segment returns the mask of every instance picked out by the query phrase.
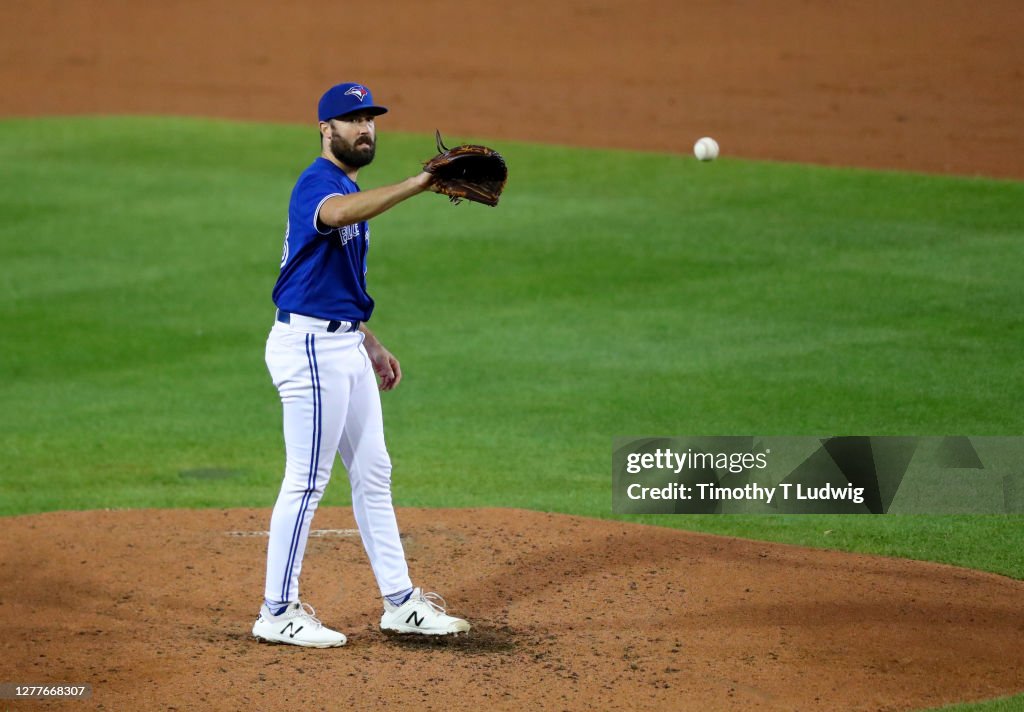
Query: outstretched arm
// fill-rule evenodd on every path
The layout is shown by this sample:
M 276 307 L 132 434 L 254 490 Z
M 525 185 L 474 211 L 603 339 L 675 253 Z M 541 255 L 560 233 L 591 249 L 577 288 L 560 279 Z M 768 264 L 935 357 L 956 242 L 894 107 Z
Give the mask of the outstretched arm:
M 417 175 L 397 183 L 351 194 L 333 196 L 325 201 L 321 207 L 317 216 L 319 223 L 331 227 L 340 227 L 371 219 L 401 202 L 430 188 L 433 178 L 430 173 L 422 172 Z
M 375 372 L 379 378 L 379 390 L 388 391 L 396 387 L 402 378 L 401 368 L 398 361 L 378 340 L 365 324 L 361 324 L 359 328 L 364 335 L 364 346 L 370 359 Z

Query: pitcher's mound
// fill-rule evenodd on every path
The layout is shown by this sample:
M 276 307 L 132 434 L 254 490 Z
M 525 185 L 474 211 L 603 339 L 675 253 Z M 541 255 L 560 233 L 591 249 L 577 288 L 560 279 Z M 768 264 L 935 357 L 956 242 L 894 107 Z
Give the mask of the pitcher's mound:
M 414 582 L 446 596 L 450 611 L 473 622 L 471 635 L 443 640 L 389 639 L 376 628 L 381 610 L 374 582 L 349 509 L 323 509 L 317 513 L 305 560 L 301 593 L 327 624 L 349 634 L 348 646 L 327 651 L 257 644 L 249 635 L 262 595 L 269 510 L 111 511 L 57 513 L 0 519 L 0 618 L 4 622 L 0 680 L 23 684 L 90 683 L 95 691 L 89 707 L 112 710 L 418 709 L 423 710 L 716 710 L 720 709 L 907 710 L 1010 694 L 1024 690 L 1024 582 L 945 566 L 798 548 L 615 522 L 514 510 L 401 510 L 399 516 Z M 33 710 L 60 704 L 31 702 Z

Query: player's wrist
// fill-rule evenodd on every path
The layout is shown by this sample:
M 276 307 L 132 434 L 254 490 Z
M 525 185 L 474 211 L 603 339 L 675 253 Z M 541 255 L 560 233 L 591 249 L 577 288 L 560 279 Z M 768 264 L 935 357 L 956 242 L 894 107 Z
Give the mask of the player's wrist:
M 416 189 L 418 193 L 426 191 L 429 189 L 433 181 L 433 176 L 425 171 L 413 176 L 409 180 Z

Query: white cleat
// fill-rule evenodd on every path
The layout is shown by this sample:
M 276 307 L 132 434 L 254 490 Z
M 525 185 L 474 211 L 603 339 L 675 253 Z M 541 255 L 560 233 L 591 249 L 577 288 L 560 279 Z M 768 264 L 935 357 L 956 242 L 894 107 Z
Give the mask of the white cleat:
M 339 647 L 345 645 L 347 641 L 346 636 L 323 625 L 315 616 L 315 612 L 311 606 L 298 602 L 293 602 L 278 616 L 273 615 L 264 603 L 252 629 L 252 635 L 261 641 L 317 648 Z
M 461 633 L 468 633 L 471 627 L 467 621 L 446 614 L 445 601 L 441 596 L 435 593 L 423 593 L 420 588 L 415 588 L 409 600 L 397 607 L 384 600 L 385 611 L 381 619 L 381 630 L 387 633 L 433 635 L 437 636 L 454 635 Z

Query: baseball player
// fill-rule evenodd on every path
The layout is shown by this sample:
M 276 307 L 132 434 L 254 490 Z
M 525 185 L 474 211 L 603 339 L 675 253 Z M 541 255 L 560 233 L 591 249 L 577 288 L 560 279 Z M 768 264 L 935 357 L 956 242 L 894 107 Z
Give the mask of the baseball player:
M 375 117 L 388 110 L 374 103 L 371 93 L 363 84 L 347 83 L 331 87 L 318 102 L 321 155 L 301 174 L 291 194 L 280 274 L 273 291 L 277 317 L 266 344 L 266 363 L 282 400 L 286 463 L 282 486 L 271 517 L 264 602 L 251 632 L 259 640 L 322 648 L 344 646 L 347 636 L 320 623 L 310 605 L 300 602 L 298 583 L 311 522 L 339 454 L 349 476 L 355 520 L 384 602 L 380 628 L 389 633 L 444 635 L 469 632 L 470 623 L 446 614 L 443 598 L 412 586 L 392 502 L 390 458 L 385 444 L 379 392 L 395 389 L 402 376 L 399 362 L 366 327 L 374 308 L 365 280 L 370 233 L 367 220 L 432 187 L 432 175 L 424 172 L 392 185 L 361 192 L 356 182 L 359 170 L 372 162 L 375 154 Z

